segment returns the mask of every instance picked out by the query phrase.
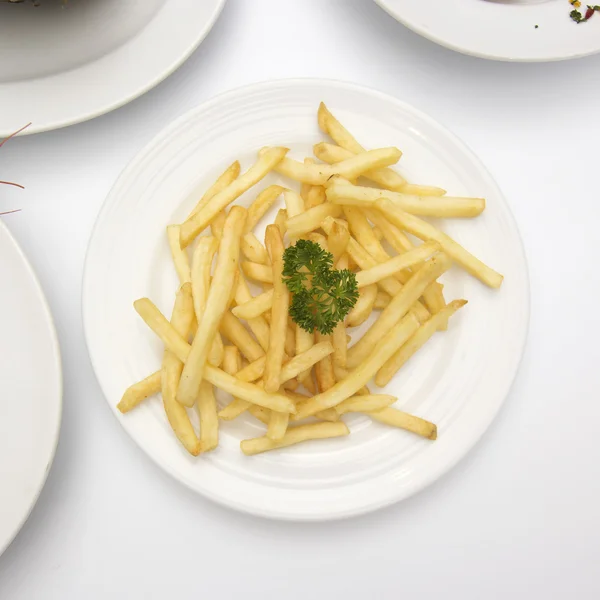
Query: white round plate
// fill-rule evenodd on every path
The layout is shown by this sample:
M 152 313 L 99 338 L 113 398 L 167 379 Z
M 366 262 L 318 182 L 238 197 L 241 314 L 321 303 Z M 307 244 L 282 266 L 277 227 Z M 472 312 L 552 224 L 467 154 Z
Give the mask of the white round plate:
M 334 519 L 371 511 L 404 498 L 428 485 L 453 466 L 478 440 L 498 410 L 514 378 L 526 338 L 529 299 L 527 269 L 520 238 L 508 206 L 485 168 L 459 140 L 429 117 L 387 95 L 350 84 L 319 80 L 286 80 L 255 85 L 224 94 L 187 113 L 158 135 L 123 172 L 112 190 L 98 218 L 89 247 L 83 285 L 84 326 L 92 363 L 109 405 L 127 432 L 155 462 L 188 487 L 214 500 L 243 511 L 268 517 L 297 520 Z M 122 416 L 115 407 L 126 387 L 156 370 L 162 357 L 161 345 L 132 309 L 132 302 L 143 295 L 152 298 L 163 312 L 169 315 L 177 285 L 165 237 L 165 225 L 183 220 L 201 193 L 236 157 L 246 169 L 264 145 L 287 145 L 296 159 L 310 155 L 312 145 L 323 138 L 317 129 L 316 112 L 321 99 L 370 148 L 395 144 L 403 150 L 402 172 L 414 182 L 442 185 L 455 194 L 484 195 L 489 207 L 478 220 L 449 220 L 443 227 L 460 242 L 505 274 L 505 283 L 499 291 L 492 291 L 456 268 L 445 277 L 447 299 L 467 297 L 469 304 L 453 320 L 448 331 L 434 339 L 399 373 L 387 389 L 400 398 L 398 406 L 438 424 L 439 438 L 434 443 L 355 415 L 346 419 L 352 433 L 347 438 L 315 442 L 247 458 L 238 447 L 241 439 L 263 435 L 263 426 L 248 416 L 221 425 L 219 449 L 196 459 L 188 456 L 171 433 L 158 397 Z M 291 183 L 271 174 L 258 189 L 271 182 Z M 250 190 L 239 202 L 248 204 L 258 191 Z
M 595 14 L 588 22 L 577 24 L 568 15 L 575 8 L 566 0 L 446 0 L 434 2 L 423 2 L 411 0 L 374 0 L 385 10 L 397 20 L 417 33 L 443 46 L 466 54 L 494 60 L 531 62 L 564 60 L 586 56 L 600 51 L 600 14 Z M 585 13 L 586 3 L 582 1 L 581 14 Z
M 36 8 L 28 1 L 22 4 L 0 3 L 0 97 L 2 101 L 2 116 L 0 120 L 0 137 L 4 137 L 28 123 L 32 123 L 26 134 L 54 129 L 91 119 L 126 104 L 161 82 L 185 61 L 209 32 L 225 4 L 225 0 L 146 0 L 134 2 L 119 0 L 68 0 L 63 7 L 62 0 L 43 0 Z
M 62 377 L 59 347 L 50 311 L 36 277 L 20 248 L 0 218 L 0 280 L 2 287 L 0 296 L 0 380 L 3 384 L 0 399 L 0 555 L 5 550 L 25 522 L 41 491 L 52 463 L 59 435 L 62 407 Z

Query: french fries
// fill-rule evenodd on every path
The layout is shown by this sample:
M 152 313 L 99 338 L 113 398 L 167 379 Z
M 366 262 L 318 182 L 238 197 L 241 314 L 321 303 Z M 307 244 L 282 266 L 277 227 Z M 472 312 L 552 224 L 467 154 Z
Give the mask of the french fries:
M 240 240 L 246 217 L 246 210 L 237 206 L 231 209 L 224 225 L 223 235 L 220 243 L 215 274 L 212 281 L 203 315 L 198 324 L 198 329 L 191 348 L 189 359 L 184 366 L 177 394 L 177 400 L 185 406 L 192 407 L 198 394 L 203 375 L 203 371 L 213 339 L 218 331 L 221 320 L 228 306 L 234 282 L 234 276 L 237 271 L 240 251 Z
M 264 437 L 245 440 L 241 442 L 240 446 L 243 453 L 248 456 L 258 454 L 270 450 L 282 448 L 309 440 L 324 439 L 345 436 L 350 433 L 345 423 L 340 421 L 335 423 L 327 423 L 327 422 L 296 426 L 288 429 L 284 436 L 278 440 L 273 440 L 268 437 Z
M 422 240 L 436 240 L 442 246 L 443 250 L 468 272 L 490 287 L 497 288 L 502 284 L 503 276 L 486 265 L 466 250 L 451 238 L 427 222 L 403 211 L 386 198 L 376 202 L 376 207 L 384 213 L 391 222 L 404 229 Z
M 388 199 L 403 210 L 411 214 L 439 218 L 466 217 L 475 217 L 481 214 L 485 208 L 485 202 L 484 198 L 443 197 L 417 196 L 366 187 L 362 187 L 334 182 L 327 190 L 327 198 L 330 202 L 347 206 L 355 206 L 365 208 L 371 208 L 378 199 Z
M 444 308 L 421 326 L 415 333 L 381 368 L 374 379 L 377 386 L 382 387 L 386 385 L 400 368 L 432 337 L 435 332 L 446 328 L 448 319 L 458 310 L 468 302 L 465 300 L 456 300 L 451 302 Z
M 136 300 L 133 307 L 164 344 L 161 368 L 128 388 L 116 406 L 124 414 L 161 391 L 165 415 L 177 439 L 190 454 L 197 457 L 218 447 L 220 428 L 246 411 L 267 427 L 264 436 L 241 441 L 241 451 L 248 456 L 312 440 L 346 436 L 350 433 L 342 418 L 349 413 L 361 413 L 378 422 L 434 440 L 437 436 L 436 424 L 393 408 L 395 395 L 371 393 L 367 384 L 373 379 L 376 386 L 386 386 L 395 374 L 436 332 L 446 330 L 450 317 L 468 302 L 458 299 L 446 304 L 438 278 L 455 262 L 491 287 L 499 287 L 503 278 L 424 218 L 476 218 L 485 208 L 484 198 L 448 196 L 443 188 L 409 183 L 391 167 L 403 154 L 395 146 L 366 150 L 322 103 L 317 113 L 319 126 L 335 143 L 320 142 L 312 150 L 321 163 L 307 157 L 303 162 L 287 157 L 287 147 L 262 148 L 254 165 L 242 174 L 239 162 L 234 161 L 205 193 L 183 223 L 167 225 L 168 244 L 180 284 L 170 322 L 147 297 Z M 287 178 L 288 182 L 263 186 L 247 210 L 232 203 L 272 172 Z M 277 216 L 266 228 L 264 246 L 256 227 L 269 211 Z M 234 399 L 218 412 L 215 389 L 229 393 Z M 195 432 L 186 409 L 195 407 L 200 421 L 199 433 Z M 253 296 L 247 281 L 257 282 L 265 291 Z M 374 182 L 375 188 L 355 184 L 362 177 Z M 351 337 L 346 329 L 364 325 Z M 296 300 L 290 316 L 291 289 Z M 286 247 L 297 243 L 295 250 L 285 253 Z M 415 246 L 410 235 L 424 242 Z M 310 416 L 318 422 L 301 423 Z M 318 244 L 329 256 L 309 244 Z
M 194 240 L 197 235 L 207 227 L 217 214 L 267 175 L 287 153 L 287 148 L 271 148 L 260 157 L 254 166 L 219 192 L 204 206 L 182 224 L 180 239 L 181 247 L 185 248 Z

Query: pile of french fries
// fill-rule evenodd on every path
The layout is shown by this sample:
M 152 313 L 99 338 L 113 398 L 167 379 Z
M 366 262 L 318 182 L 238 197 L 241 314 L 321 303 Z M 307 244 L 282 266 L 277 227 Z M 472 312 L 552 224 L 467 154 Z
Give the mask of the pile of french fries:
M 318 126 L 332 140 L 314 145 L 314 157 L 300 162 L 288 158 L 286 147 L 262 148 L 255 164 L 242 175 L 236 160 L 207 191 L 183 224 L 167 226 L 168 241 L 180 284 L 169 321 L 147 297 L 134 302 L 135 310 L 165 345 L 160 369 L 127 389 L 117 407 L 125 414 L 150 396 L 161 392 L 166 416 L 179 442 L 194 456 L 213 450 L 218 444 L 220 423 L 248 413 L 266 426 L 264 436 L 240 442 L 246 456 L 311 440 L 349 435 L 349 429 L 340 417 L 347 413 L 362 413 L 379 422 L 403 429 L 433 440 L 438 436 L 435 424 L 393 408 L 395 396 L 372 393 L 367 386 L 373 378 L 376 386 L 383 387 L 436 332 L 447 329 L 449 318 L 467 303 L 459 299 L 446 303 L 438 278 L 455 263 L 492 288 L 499 288 L 503 277 L 422 217 L 449 218 L 474 218 L 486 208 L 484 198 L 449 197 L 442 188 L 411 184 L 391 168 L 402 156 L 396 147 L 365 150 L 322 103 L 318 111 Z M 361 295 L 352 310 L 330 335 L 305 331 L 289 318 L 290 294 L 282 278 L 284 249 L 301 238 L 316 242 L 333 255 L 335 268 L 354 271 Z M 259 192 L 249 209 L 231 204 L 273 171 L 290 180 L 290 188 L 272 184 Z M 281 196 L 286 204 L 267 227 L 263 244 L 253 231 Z M 365 322 L 372 313 L 377 313 L 370 328 L 352 344 L 349 331 Z M 233 396 L 231 402 L 220 409 L 215 398 L 215 387 Z M 197 433 L 188 410 L 197 410 L 200 426 Z M 264 290 L 253 297 L 249 281 Z

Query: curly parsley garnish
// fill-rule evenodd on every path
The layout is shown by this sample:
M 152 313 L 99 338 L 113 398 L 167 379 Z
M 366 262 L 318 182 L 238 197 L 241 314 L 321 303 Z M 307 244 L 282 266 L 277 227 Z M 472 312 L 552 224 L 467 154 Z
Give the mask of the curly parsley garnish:
M 357 301 L 359 295 L 355 274 L 348 270 L 334 270 L 333 265 L 333 255 L 322 249 L 319 244 L 301 239 L 294 245 L 287 248 L 284 253 L 283 279 L 293 296 L 289 311 L 294 322 L 307 331 L 312 332 L 316 329 L 324 335 L 331 334 L 337 323 L 342 321 Z

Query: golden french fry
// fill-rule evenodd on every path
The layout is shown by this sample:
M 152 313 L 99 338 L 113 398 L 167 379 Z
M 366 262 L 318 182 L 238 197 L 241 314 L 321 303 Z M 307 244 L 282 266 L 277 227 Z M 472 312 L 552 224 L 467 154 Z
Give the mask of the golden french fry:
M 337 175 L 349 180 L 354 180 L 366 172 L 388 166 L 397 163 L 401 156 L 401 152 L 397 148 L 389 147 L 367 151 L 350 157 L 333 165 L 313 164 L 306 164 L 284 157 L 274 168 L 275 172 L 299 182 L 314 185 L 325 185 L 331 177 Z M 262 156 L 270 149 L 263 149 L 258 155 Z
M 390 395 L 378 394 L 380 395 L 358 395 L 350 397 L 339 404 L 333 409 L 340 415 L 348 413 L 376 411 L 387 407 L 396 402 L 397 398 Z
M 447 196 L 441 197 L 417 196 L 373 188 L 341 184 L 335 181 L 327 189 L 327 201 L 337 204 L 366 208 L 372 208 L 378 199 L 389 199 L 392 203 L 411 214 L 416 215 L 440 218 L 476 217 L 482 213 L 485 208 L 485 200 L 481 198 L 459 197 L 451 197 Z
M 279 229 L 281 234 L 282 238 L 284 237 L 287 229 L 287 210 L 283 209 L 279 209 L 275 218 L 274 223 Z
M 390 256 L 385 250 L 375 235 L 372 228 L 365 215 L 360 209 L 350 206 L 345 206 L 344 211 L 349 227 L 351 233 L 360 245 L 379 263 L 389 260 Z
M 302 183 L 300 190 L 300 195 L 305 204 L 308 197 L 309 192 L 313 186 L 306 183 Z M 315 164 L 315 160 L 309 157 L 304 158 L 304 165 L 310 165 Z
M 211 365 L 206 365 L 204 375 L 206 380 L 211 383 L 216 387 L 235 396 L 252 403 L 275 411 L 295 413 L 296 409 L 294 402 L 290 400 L 287 396 L 277 393 L 268 393 L 260 386 L 247 382 L 242 381 Z
M 318 111 L 318 119 L 321 130 L 332 138 L 338 146 L 354 154 L 359 154 L 365 152 L 365 148 L 363 148 L 342 124 L 332 115 L 322 102 Z M 401 189 L 406 183 L 405 179 L 393 170 L 389 169 L 383 169 L 383 172 L 375 175 L 370 172 L 370 177 L 377 176 L 378 178 L 377 183 L 389 189 Z
M 257 381 L 259 379 L 263 377 L 266 360 L 266 354 L 250 363 L 241 369 L 236 373 L 236 377 L 242 381 L 251 382 Z
M 138 405 L 147 398 L 161 391 L 161 371 L 157 371 L 144 379 L 128 387 L 117 406 L 121 413 L 127 413 Z
M 381 310 L 387 307 L 391 301 L 391 297 L 386 293 L 381 291 L 377 291 L 377 293 L 373 307 L 374 309 Z
M 263 407 L 251 404 L 248 409 L 248 412 L 257 419 L 263 423 L 268 426 L 270 419 L 271 411 Z
M 439 242 L 445 252 L 468 272 L 490 287 L 497 288 L 502 284 L 503 276 L 486 265 L 465 249 L 450 237 L 425 221 L 407 213 L 396 206 L 390 200 L 385 199 L 376 201 L 376 207 L 383 212 L 392 223 L 423 240 L 435 240 Z
M 366 413 L 371 418 L 379 422 L 409 431 L 431 440 L 437 439 L 437 429 L 436 425 L 420 418 L 390 407 L 380 410 Z
M 246 217 L 246 210 L 239 206 L 234 206 L 230 211 L 225 222 L 222 238 L 219 247 L 215 271 L 202 317 L 198 322 L 198 329 L 191 348 L 189 359 L 184 366 L 177 394 L 177 400 L 185 406 L 193 406 L 199 391 L 208 354 L 222 318 L 227 309 L 233 289 L 235 275 L 238 269 L 240 246 L 240 240 Z
M 325 188 L 322 186 L 311 186 L 308 195 L 305 205 L 306 210 L 325 203 L 326 201 L 326 197 Z
M 181 225 L 181 246 L 185 247 L 190 244 L 197 235 L 204 230 L 219 212 L 266 176 L 280 160 L 284 157 L 288 150 L 284 148 L 271 148 L 261 156 L 251 168 L 225 188 L 219 192 L 202 208 L 190 218 Z
M 369 269 L 361 271 L 356 274 L 357 283 L 359 288 L 365 287 L 377 282 L 386 277 L 392 276 L 398 272 L 418 264 L 429 258 L 435 253 L 441 250 L 441 246 L 436 241 L 429 241 L 405 253 L 390 259 Z
M 345 252 L 350 238 L 350 233 L 347 225 L 338 221 L 333 221 L 330 231 L 328 234 L 328 241 L 329 251 L 334 255 L 334 263 L 337 263 Z
M 269 259 L 265 248 L 252 232 L 249 232 L 243 236 L 241 243 L 241 250 L 245 257 L 250 261 L 262 264 L 269 265 Z
M 216 181 L 206 192 L 196 206 L 191 212 L 188 219 L 198 212 L 216 195 L 232 183 L 238 176 L 240 172 L 240 163 L 236 160 L 222 173 Z
M 443 196 L 447 193 L 445 189 L 438 187 L 425 185 L 407 184 L 400 190 L 405 194 L 420 196 L 436 196 L 438 197 Z
M 255 262 L 244 261 L 241 265 L 243 273 L 250 279 L 258 282 L 273 283 L 272 266 L 263 264 L 253 263 Z
M 180 225 L 171 225 L 167 227 L 167 237 L 174 265 L 181 285 L 191 281 L 191 273 L 189 259 L 187 253 L 180 245 Z
M 295 354 L 299 355 L 308 350 L 314 345 L 314 332 L 308 332 L 298 325 L 296 325 L 295 350 Z M 312 381 L 310 368 L 305 370 L 297 375 L 299 379 L 308 390 L 312 383 L 313 391 L 314 389 L 314 384 Z
M 323 392 L 331 388 L 335 383 L 335 377 L 333 369 L 333 364 L 330 356 L 328 355 L 315 364 L 315 373 L 318 387 L 320 392 Z M 331 336 L 322 334 L 318 331 L 315 332 L 315 337 L 317 344 L 325 342 L 329 343 L 331 346 Z
M 241 356 L 238 347 L 231 345 L 224 347 L 223 366 L 223 371 L 228 374 L 234 376 L 241 370 L 242 366 Z M 218 413 L 218 417 L 224 420 L 232 420 L 244 412 L 250 406 L 249 402 L 235 397 L 230 403 Z
M 253 361 L 265 355 L 265 353 L 260 345 L 237 318 L 228 311 L 223 314 L 219 329 L 221 333 L 233 344 L 234 344 L 249 361 Z
M 351 310 L 345 320 L 346 327 L 356 327 L 362 324 L 370 315 L 373 309 L 378 293 L 377 285 L 373 284 L 362 288 L 359 291 L 360 295 L 355 305 Z
M 247 455 L 253 455 L 267 451 L 286 447 L 309 440 L 332 438 L 348 435 L 349 431 L 344 422 L 340 421 L 335 423 L 323 422 L 297 426 L 288 429 L 282 439 L 276 441 L 265 437 L 243 440 L 240 445 L 242 452 Z
M 339 322 L 331 335 L 331 340 L 334 350 L 332 360 L 334 365 L 342 367 L 346 367 L 347 351 L 346 331 L 344 322 Z
M 388 307 L 383 310 L 376 321 L 360 340 L 348 351 L 347 364 L 350 369 L 359 365 L 373 350 L 381 341 L 386 332 L 401 319 L 408 312 L 430 283 L 434 281 L 451 266 L 451 260 L 444 254 L 440 254 L 431 258 L 422 269 L 416 272 L 410 279 L 399 294 L 393 298 Z
M 375 382 L 377 386 L 382 387 L 386 385 L 400 368 L 432 337 L 435 332 L 441 330 L 447 323 L 449 318 L 458 310 L 468 302 L 465 300 L 456 300 L 451 302 L 439 312 L 431 317 L 431 319 L 421 325 L 412 337 L 384 364 L 378 372 L 375 378 Z
M 300 214 L 304 211 L 304 202 L 300 194 L 292 190 L 286 189 L 283 194 L 287 212 L 288 219 Z
M 201 445 L 197 437 L 185 408 L 178 403 L 175 398 L 180 376 L 184 364 L 173 354 L 169 350 L 165 350 L 161 370 L 161 386 L 163 405 L 170 425 L 178 439 L 189 453 L 196 456 L 200 453 Z M 188 335 L 194 314 L 191 283 L 188 282 L 180 287 L 177 294 L 171 318 L 171 325 L 175 331 L 184 338 Z
M 258 317 L 246 319 L 249 327 L 265 352 L 268 348 L 269 342 L 269 326 L 263 316 L 258 316 Z M 250 301 L 252 297 L 246 281 L 243 276 L 240 275 L 235 293 L 235 300 L 238 305 L 244 304 Z
M 223 229 L 227 214 L 225 209 L 224 209 L 218 213 L 210 223 L 211 233 L 216 239 L 220 241 L 222 236 Z
M 342 214 L 342 207 L 327 203 L 320 205 L 314 207 L 297 216 L 288 219 L 286 223 L 287 229 L 291 235 L 299 236 L 313 231 L 321 227 L 323 221 L 327 216 L 336 217 Z
M 303 402 L 299 402 L 296 408 L 297 419 L 305 418 L 325 409 L 334 407 L 353 395 L 367 383 L 390 357 L 418 329 L 419 323 L 413 312 L 409 314 L 393 326 L 380 341 L 372 353 L 343 379 L 339 381 L 331 388 Z
M 248 215 L 245 228 L 245 233 L 251 232 L 260 220 L 272 206 L 284 190 L 283 186 L 275 185 L 271 185 L 261 192 L 250 206 L 248 209 Z
M 264 377 L 264 387 L 267 392 L 274 392 L 278 390 L 280 385 L 279 381 L 285 348 L 285 341 L 288 327 L 287 323 L 290 298 L 289 290 L 282 278 L 283 266 L 283 256 L 284 250 L 283 237 L 277 225 L 269 225 L 266 230 L 265 239 L 267 249 L 271 259 L 273 279 L 273 303 L 271 311 L 270 340 L 266 358 Z
M 278 441 L 283 439 L 287 430 L 289 422 L 289 413 L 283 413 L 272 411 L 271 412 L 266 436 L 271 440 Z
M 196 404 L 196 408 L 200 422 L 200 447 L 202 453 L 210 451 L 216 448 L 218 444 L 218 420 L 217 405 L 212 384 L 205 379 L 201 381 Z
M 248 302 L 237 306 L 232 309 L 232 313 L 237 317 L 243 319 L 248 319 L 257 317 L 270 310 L 271 310 L 273 303 L 274 290 L 272 289 L 253 298 Z

